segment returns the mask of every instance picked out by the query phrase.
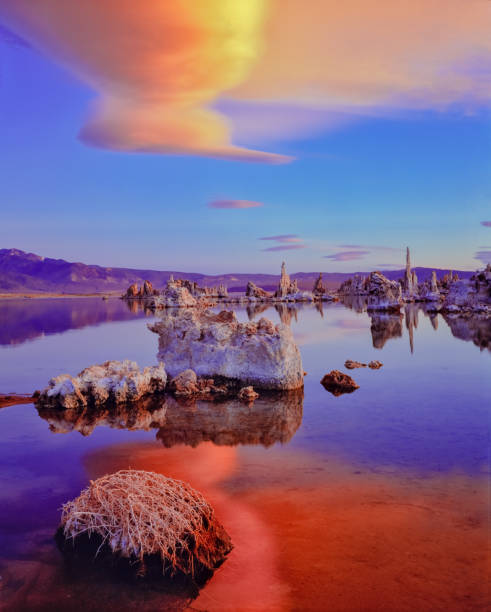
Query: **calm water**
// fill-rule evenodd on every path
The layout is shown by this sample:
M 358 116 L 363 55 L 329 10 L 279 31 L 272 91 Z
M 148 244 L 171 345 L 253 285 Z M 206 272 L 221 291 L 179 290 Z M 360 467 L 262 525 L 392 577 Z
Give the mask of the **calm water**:
M 0 459 L 2 464 L 0 495 L 0 602 L 10 610 L 147 610 L 184 609 L 188 604 L 180 596 L 117 582 L 97 573 L 74 576 L 64 564 L 53 542 L 62 503 L 78 494 L 88 480 L 121 468 L 149 469 L 185 480 L 207 496 L 236 545 L 227 561 L 190 605 L 193 610 L 485 610 L 489 605 L 488 513 L 491 346 L 489 323 L 426 316 L 422 310 L 407 308 L 402 317 L 369 315 L 334 303 L 320 311 L 313 306 L 260 312 L 237 308 L 240 319 L 263 317 L 290 322 L 302 354 L 306 377 L 304 394 L 294 394 L 274 401 L 263 397 L 250 409 L 236 402 L 156 408 L 151 417 L 141 409 L 137 414 L 99 415 L 89 420 L 62 420 L 55 414 L 38 414 L 32 403 L 0 409 Z M 0 301 L 0 392 L 28 393 L 45 385 L 50 377 L 65 372 L 74 374 L 90 364 L 129 357 L 143 366 L 156 363 L 157 337 L 145 328 L 153 316 L 120 301 L 92 299 Z M 358 369 L 350 372 L 361 387 L 353 393 L 334 398 L 318 382 L 330 369 L 342 369 L 346 358 L 367 362 L 376 358 L 385 364 L 381 370 Z

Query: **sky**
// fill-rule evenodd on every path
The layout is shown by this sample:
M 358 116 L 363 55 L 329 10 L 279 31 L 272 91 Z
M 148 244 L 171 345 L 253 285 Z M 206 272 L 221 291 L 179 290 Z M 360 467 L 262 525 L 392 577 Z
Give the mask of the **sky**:
M 0 248 L 18 248 L 45 256 L 102 265 L 217 273 L 244 272 L 277 273 L 284 259 L 290 272 L 307 271 L 345 272 L 402 268 L 407 244 L 415 266 L 474 270 L 491 260 L 491 3 L 484 0 L 379 0 L 315 1 L 307 5 L 299 0 L 177 0 L 173 1 L 89 0 L 79 4 L 56 0 L 0 0 Z

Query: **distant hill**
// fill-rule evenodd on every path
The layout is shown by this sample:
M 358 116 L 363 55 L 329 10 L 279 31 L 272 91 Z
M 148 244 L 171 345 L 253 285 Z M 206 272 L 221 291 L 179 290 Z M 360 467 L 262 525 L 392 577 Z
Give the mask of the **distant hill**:
M 113 268 L 49 258 L 15 249 L 0 249 L 0 293 L 55 293 L 78 294 L 124 292 L 129 285 L 135 282 L 142 284 L 144 280 L 148 280 L 157 288 L 162 288 L 171 275 L 177 278 L 186 278 L 197 282 L 202 286 L 212 286 L 224 283 L 231 291 L 244 291 L 249 280 L 268 290 L 276 289 L 280 275 L 250 273 L 246 274 L 233 274 L 211 275 L 173 270 L 164 271 L 124 268 Z M 292 279 L 297 279 L 300 289 L 311 289 L 318 274 L 317 272 L 300 272 L 291 274 Z M 323 272 L 324 281 L 330 289 L 338 288 L 340 284 L 355 273 L 331 273 Z M 429 278 L 433 269 L 419 267 L 415 268 L 419 281 Z M 403 277 L 403 269 L 383 272 L 389 279 L 397 279 Z M 474 272 L 466 271 L 457 271 L 461 278 L 468 278 Z M 448 270 L 436 269 L 437 277 L 442 277 Z M 358 274 L 368 274 L 368 272 L 358 272 Z

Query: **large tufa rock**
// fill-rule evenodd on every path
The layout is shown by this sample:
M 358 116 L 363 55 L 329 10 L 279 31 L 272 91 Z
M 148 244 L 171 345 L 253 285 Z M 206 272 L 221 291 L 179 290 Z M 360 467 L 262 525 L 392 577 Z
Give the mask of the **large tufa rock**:
M 246 291 L 245 293 L 246 297 L 251 297 L 259 299 L 269 298 L 273 297 L 271 293 L 259 287 L 253 282 L 249 281 L 247 284 Z
M 469 312 L 478 312 L 491 314 L 491 264 L 487 264 L 483 271 L 479 271 L 468 280 L 454 280 L 449 286 L 448 293 L 443 304 L 442 310 L 450 313 Z
M 69 409 L 92 405 L 99 406 L 108 402 L 120 403 L 136 401 L 146 395 L 163 392 L 167 382 L 167 376 L 162 362 L 158 366 L 146 367 L 141 372 L 136 362 L 126 360 L 121 362 L 117 361 L 108 361 L 100 365 L 95 365 L 84 369 L 75 377 L 65 374 L 52 378 L 46 388 L 42 391 L 37 399 L 37 404 L 41 406 L 59 407 L 65 409 Z
M 191 293 L 188 287 L 183 283 L 179 281 L 174 281 L 172 277 L 171 277 L 161 294 L 155 298 L 155 308 L 180 308 L 195 307 L 198 303 L 196 298 Z
M 297 281 L 291 281 L 290 277 L 286 271 L 286 266 L 285 262 L 282 262 L 281 271 L 281 275 L 279 285 L 274 297 L 285 298 L 289 296 L 293 296 L 298 293 L 298 286 Z
M 396 281 L 392 281 L 386 278 L 381 272 L 375 271 L 368 276 L 366 284 L 366 288 L 368 293 L 367 306 L 367 310 L 399 311 L 402 304 L 402 294 L 401 285 Z
M 432 302 L 434 306 L 440 307 L 434 303 L 436 303 L 440 301 L 442 297 L 438 286 L 438 281 L 436 275 L 436 273 L 433 269 L 431 278 L 430 283 L 426 283 L 420 287 L 420 300 L 427 302 Z
M 149 298 L 154 296 L 158 294 L 158 290 L 154 289 L 151 282 L 145 279 L 143 286 L 139 288 L 137 283 L 133 283 L 133 284 L 129 286 L 123 297 L 127 299 L 140 298 Z
M 170 311 L 153 325 L 149 325 L 149 329 L 159 335 L 159 359 L 165 361 L 168 372 L 172 377 L 187 369 L 193 369 L 199 377 L 211 378 L 240 386 L 251 385 L 258 388 L 280 390 L 295 389 L 303 386 L 303 370 L 300 353 L 294 341 L 291 330 L 285 325 L 274 326 L 271 321 L 261 317 L 260 322 L 239 323 L 233 311 L 223 311 L 217 314 L 209 310 L 200 308 L 183 311 Z
M 320 272 L 319 275 L 314 284 L 312 292 L 314 296 L 319 297 L 323 296 L 327 291 L 322 279 L 322 272 Z
M 133 283 L 133 284 L 129 286 L 126 292 L 124 297 L 130 298 L 134 298 L 139 297 L 139 292 L 138 285 L 137 283 Z
M 357 274 L 354 275 L 354 276 L 348 279 L 341 284 L 338 291 L 344 296 L 363 296 L 367 295 L 368 291 L 367 284 L 367 278 Z

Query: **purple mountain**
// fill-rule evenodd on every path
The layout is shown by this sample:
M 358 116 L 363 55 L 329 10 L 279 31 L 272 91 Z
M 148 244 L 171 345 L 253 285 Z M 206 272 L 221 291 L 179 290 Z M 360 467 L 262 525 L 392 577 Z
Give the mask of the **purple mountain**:
M 161 288 L 172 274 L 177 278 L 186 278 L 197 282 L 202 286 L 215 286 L 223 282 L 231 291 L 244 291 L 249 280 L 268 290 L 276 289 L 279 279 L 279 275 L 257 273 L 210 275 L 172 270 L 163 271 L 125 268 L 113 268 L 49 258 L 15 249 L 0 249 L 0 293 L 56 293 L 79 294 L 122 292 L 132 283 L 142 284 L 144 280 L 148 280 L 157 288 Z M 311 289 L 318 274 L 317 272 L 300 272 L 291 274 L 292 279 L 296 279 L 301 289 Z M 350 273 L 333 273 L 323 272 L 324 281 L 330 289 L 335 289 L 345 280 L 354 275 Z M 433 268 L 416 267 L 415 269 L 419 280 L 430 278 Z M 403 278 L 403 268 L 399 270 L 383 271 L 389 279 Z M 461 278 L 467 278 L 474 273 L 470 271 L 457 271 Z M 437 276 L 440 278 L 450 270 L 436 269 Z M 368 274 L 368 272 L 359 272 L 359 274 Z

